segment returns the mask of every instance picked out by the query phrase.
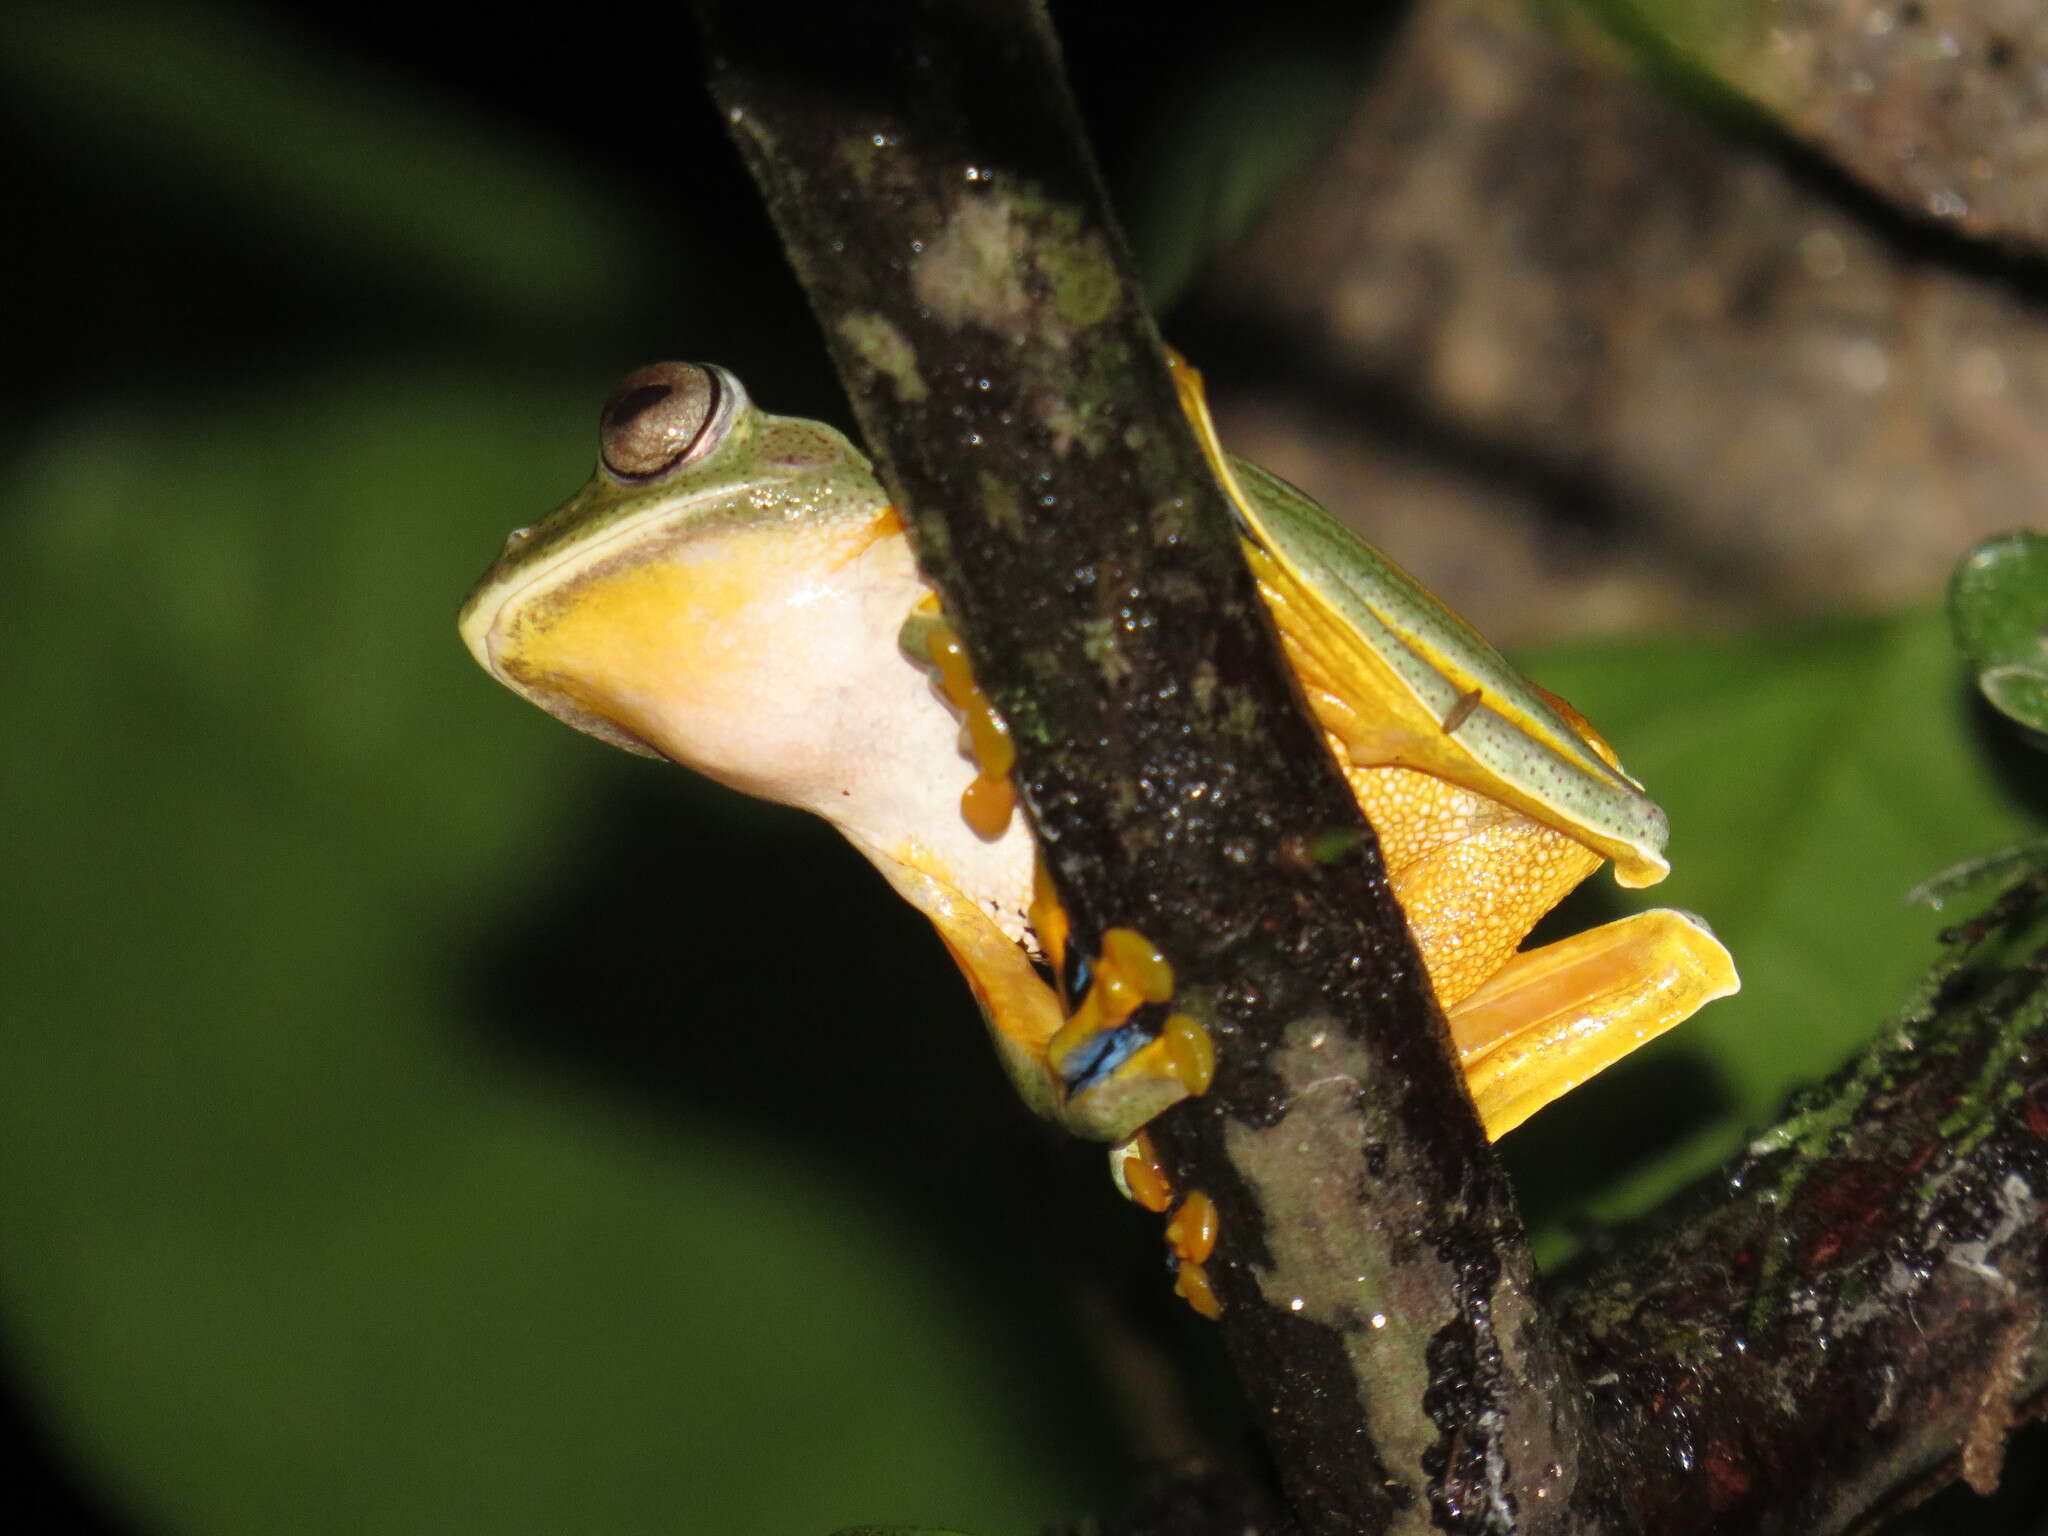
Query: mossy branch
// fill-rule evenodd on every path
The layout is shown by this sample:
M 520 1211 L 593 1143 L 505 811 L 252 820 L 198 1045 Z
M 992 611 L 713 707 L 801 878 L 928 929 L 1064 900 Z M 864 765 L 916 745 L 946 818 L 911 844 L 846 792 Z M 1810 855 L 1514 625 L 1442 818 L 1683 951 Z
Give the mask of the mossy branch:
M 2048 908 L 2048 869 L 2038 848 L 2005 863 L 2008 888 L 1981 916 L 1950 931 L 1950 952 L 1897 1022 L 1832 1081 L 1806 1093 L 1734 1163 L 1667 1208 L 1628 1244 L 1564 1288 L 1558 1302 L 1644 1526 L 1668 1533 L 1822 1533 L 1863 1529 L 1957 1477 L 1986 1493 L 1997 1484 L 2007 1436 L 2048 1385 Z

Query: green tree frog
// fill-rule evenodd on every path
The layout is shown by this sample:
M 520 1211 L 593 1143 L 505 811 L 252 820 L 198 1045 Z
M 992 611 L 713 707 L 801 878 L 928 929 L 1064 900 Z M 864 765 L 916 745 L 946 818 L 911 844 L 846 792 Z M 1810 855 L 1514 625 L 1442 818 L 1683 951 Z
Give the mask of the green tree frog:
M 491 675 L 570 725 L 628 750 L 678 762 L 749 793 L 810 810 L 828 819 L 934 925 L 980 1003 L 1000 1055 L 1029 1103 L 1083 1135 L 1123 1142 L 1161 1109 L 1206 1085 L 1208 1039 L 1198 1020 L 1168 1011 L 1172 970 L 1133 932 L 1112 929 L 1089 960 L 1065 954 L 1064 918 L 1038 875 L 1031 832 L 1008 801 L 1006 741 L 917 567 L 900 520 L 861 452 L 831 427 L 758 410 L 734 375 L 715 367 L 665 362 L 630 375 L 603 407 L 597 471 L 564 506 L 511 536 L 460 612 L 462 638 Z M 1530 952 L 1517 952 L 1531 925 L 1604 860 L 1632 887 L 1663 877 L 1664 817 L 1580 716 L 1524 679 L 1434 598 L 1288 485 L 1218 447 L 1194 371 L 1174 360 L 1185 405 L 1241 518 L 1243 543 L 1292 664 L 1384 853 L 1392 881 L 1448 1021 L 1483 1123 L 1494 1136 L 1738 984 L 1727 953 L 1698 919 L 1670 910 L 1645 912 Z

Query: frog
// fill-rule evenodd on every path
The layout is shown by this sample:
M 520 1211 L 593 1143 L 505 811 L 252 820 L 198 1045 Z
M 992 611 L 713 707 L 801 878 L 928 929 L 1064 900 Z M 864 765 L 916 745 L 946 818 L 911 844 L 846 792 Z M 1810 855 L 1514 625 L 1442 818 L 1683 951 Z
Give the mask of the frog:
M 823 816 L 930 923 L 966 980 L 1008 1074 L 1029 1106 L 1075 1134 L 1127 1147 L 1156 1115 L 1207 1088 L 1216 1059 L 1205 1021 L 1173 1003 L 1172 967 L 1135 929 L 1112 930 L 1083 945 L 1072 935 L 1007 781 L 1012 752 L 894 506 L 862 451 L 830 425 L 761 410 L 735 375 L 716 365 L 666 361 L 629 374 L 601 408 L 598 464 L 582 489 L 536 523 L 515 529 L 460 608 L 460 637 L 491 677 L 572 727 L 623 750 L 673 762 L 741 791 Z M 1699 917 L 1655 908 L 1531 950 L 1520 947 L 1537 920 L 1605 861 L 1625 887 L 1652 884 L 1666 872 L 1666 818 L 1582 716 L 1526 679 L 1425 589 L 1292 486 L 1220 446 L 1196 370 L 1168 355 L 1187 418 L 1237 517 L 1240 542 L 1297 683 L 1380 848 L 1486 1133 L 1494 1138 L 1739 984 L 1731 957 Z

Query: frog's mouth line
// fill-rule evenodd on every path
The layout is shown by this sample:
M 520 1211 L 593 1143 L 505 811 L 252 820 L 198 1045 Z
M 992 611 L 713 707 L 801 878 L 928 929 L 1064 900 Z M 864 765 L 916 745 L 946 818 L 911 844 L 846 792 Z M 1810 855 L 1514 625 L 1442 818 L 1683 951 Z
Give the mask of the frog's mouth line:
M 614 717 L 584 700 L 569 677 L 535 668 L 523 668 L 511 663 L 492 669 L 507 688 L 579 732 L 639 756 L 671 761 L 676 759 L 618 723 Z
M 511 614 L 536 615 L 544 625 L 547 612 L 573 604 L 579 590 L 627 566 L 660 557 L 665 541 L 650 541 L 646 531 L 651 518 L 625 518 L 598 538 L 570 545 L 521 573 L 516 583 L 507 585 L 497 566 L 518 552 L 521 529 L 508 538 L 506 551 L 479 582 L 459 612 L 458 629 L 464 644 L 481 667 L 508 689 L 578 731 L 637 755 L 662 759 L 668 756 L 581 696 L 572 676 L 505 658 L 503 622 Z M 663 519 L 688 510 L 688 503 L 664 505 L 659 515 Z
M 479 665 L 509 687 L 514 683 L 498 663 L 494 644 L 500 620 L 511 610 L 525 606 L 537 592 L 552 587 L 556 597 L 579 575 L 586 579 L 622 548 L 639 540 L 643 530 L 642 519 L 624 518 L 598 538 L 570 543 L 534 566 L 521 568 L 516 584 L 507 585 L 506 561 L 521 555 L 532 529 L 522 527 L 508 536 L 504 549 L 474 587 L 458 611 L 458 632 Z M 588 566 L 586 571 L 575 573 L 578 566 Z M 674 509 L 664 506 L 662 516 Z

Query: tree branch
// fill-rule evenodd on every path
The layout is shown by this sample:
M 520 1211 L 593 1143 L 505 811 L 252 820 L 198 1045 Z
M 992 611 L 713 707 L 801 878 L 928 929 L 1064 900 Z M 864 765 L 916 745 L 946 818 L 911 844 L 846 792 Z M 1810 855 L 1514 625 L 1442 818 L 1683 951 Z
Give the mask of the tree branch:
M 1164 1116 L 1158 1138 L 1178 1187 L 1207 1190 L 1222 1214 L 1214 1273 L 1227 1346 L 1264 1423 L 1292 1514 L 1303 1531 L 1598 1532 L 1628 1528 L 1587 1434 L 1583 1395 L 1531 1290 L 1533 1274 L 1510 1193 L 1479 1130 L 1370 834 L 1295 693 L 1241 558 L 1228 512 L 1181 417 L 1073 112 L 1044 15 L 1024 0 L 861 7 L 698 0 L 719 97 L 823 325 L 877 463 L 1018 747 L 1017 783 L 1081 942 L 1113 925 L 1140 928 L 1176 966 L 1177 1004 L 1205 1020 L 1221 1047 L 1215 1091 Z
M 2007 1433 L 2048 1383 L 2048 986 L 2048 878 L 2037 873 L 1953 936 L 1954 948 L 1905 1018 L 1832 1082 L 1805 1095 L 1788 1118 L 1722 1173 L 1673 1204 L 1629 1249 L 1590 1272 L 1560 1300 L 1639 1518 L 1657 1532 L 1823 1533 L 1855 1529 L 1959 1476 L 1983 1493 L 1996 1485 Z

